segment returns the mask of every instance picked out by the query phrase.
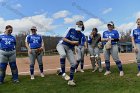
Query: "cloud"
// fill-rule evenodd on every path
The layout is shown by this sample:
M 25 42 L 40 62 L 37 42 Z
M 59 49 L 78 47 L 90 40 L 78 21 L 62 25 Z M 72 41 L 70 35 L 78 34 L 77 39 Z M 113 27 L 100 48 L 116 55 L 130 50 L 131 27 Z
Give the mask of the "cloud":
M 63 18 L 69 15 L 71 13 L 69 11 L 65 10 L 61 11 L 56 12 L 58 13 L 53 14 L 53 18 L 58 19 L 59 18 Z
M 12 6 L 10 6 L 14 9 L 18 10 L 23 7 L 22 6 L 22 5 L 18 3 L 16 4 Z
M 53 25 L 53 21 L 55 21 L 51 18 L 45 17 L 47 16 L 43 14 L 41 15 L 37 15 L 29 17 L 25 17 L 21 19 L 7 20 L 2 19 L 4 18 L 0 18 L 0 26 L 3 32 L 5 27 L 5 26 L 9 24 L 13 26 L 14 30 L 13 33 L 15 34 L 23 32 L 26 32 L 24 31 L 28 32 L 31 27 L 32 26 L 36 26 L 38 30 L 39 33 L 44 33 L 48 31 L 51 31 L 56 28 L 56 25 Z
M 112 8 L 108 8 L 106 9 L 101 13 L 106 14 L 112 11 Z
M 100 19 L 95 18 L 91 18 L 87 20 L 87 22 L 86 20 L 84 24 L 86 29 L 88 30 L 93 28 L 94 27 L 98 27 L 104 24 L 103 23 Z
M 136 19 L 139 18 L 140 18 L 140 11 L 136 13 L 135 14 Z
M 83 20 L 85 18 L 83 16 L 79 15 L 75 15 L 70 18 L 66 17 L 68 18 L 64 18 L 64 24 L 70 24 L 80 20 Z
M 136 26 L 137 25 L 133 22 L 130 22 L 126 24 L 122 24 L 116 28 L 120 31 L 124 31 L 125 32 L 135 28 Z

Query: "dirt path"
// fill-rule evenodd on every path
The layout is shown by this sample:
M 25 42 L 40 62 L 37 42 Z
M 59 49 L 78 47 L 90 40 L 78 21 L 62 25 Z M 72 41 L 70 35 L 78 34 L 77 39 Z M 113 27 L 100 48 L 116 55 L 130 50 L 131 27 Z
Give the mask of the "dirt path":
M 45 74 L 51 74 L 56 73 L 56 69 L 58 69 L 60 65 L 58 64 L 60 63 L 59 60 L 59 56 L 44 56 L 43 59 L 44 66 L 44 70 Z M 25 58 L 17 58 L 17 64 L 20 76 L 21 75 L 29 75 L 29 61 L 27 57 Z M 135 54 L 133 53 L 120 53 L 119 55 L 121 60 L 123 64 L 126 64 L 135 62 Z M 85 69 L 91 69 L 90 59 L 89 59 L 90 57 L 89 56 L 85 56 Z M 39 72 L 38 66 L 36 61 L 35 68 L 35 74 L 38 74 Z M 104 65 L 104 59 L 103 54 L 101 54 L 102 61 L 103 67 Z M 69 64 L 67 60 L 66 64 L 67 72 L 69 69 Z M 11 74 L 9 67 L 9 65 L 7 69 L 7 74 Z M 114 65 L 115 64 L 114 60 L 113 62 L 111 57 L 111 65 Z

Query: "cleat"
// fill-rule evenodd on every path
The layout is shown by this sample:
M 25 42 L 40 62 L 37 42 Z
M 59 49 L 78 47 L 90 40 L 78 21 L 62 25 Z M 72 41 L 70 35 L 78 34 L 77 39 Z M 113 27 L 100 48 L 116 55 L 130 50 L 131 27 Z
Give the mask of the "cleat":
M 71 78 L 65 73 L 63 73 L 62 78 L 66 79 L 64 80 L 69 80 Z
M 108 75 L 112 73 L 110 71 L 106 71 L 104 74 L 104 75 Z
M 139 77 L 140 76 L 140 72 L 138 72 L 137 76 Z
M 14 83 L 19 83 L 19 80 L 13 80 Z
M 42 76 L 40 77 L 45 77 L 43 73 L 39 74 Z
M 83 73 L 85 71 L 82 69 L 79 71 Z
M 124 76 L 124 72 L 122 71 L 120 71 L 120 76 Z
M 99 68 L 99 72 L 102 72 L 103 70 L 103 68 Z
M 76 85 L 74 81 L 73 80 L 69 80 L 68 83 L 68 85 L 73 86 L 75 86 Z
M 99 68 L 95 67 L 92 72 L 94 72 Z
M 33 74 L 32 76 L 31 74 L 31 80 L 34 80 L 35 79 Z

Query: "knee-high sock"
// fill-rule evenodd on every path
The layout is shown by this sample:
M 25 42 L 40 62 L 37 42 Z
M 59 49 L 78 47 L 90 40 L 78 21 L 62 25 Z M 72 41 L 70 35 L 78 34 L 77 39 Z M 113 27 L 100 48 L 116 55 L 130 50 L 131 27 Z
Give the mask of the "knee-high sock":
M 75 67 L 71 67 L 70 70 L 70 80 L 73 80 L 74 76 Z
M 116 65 L 118 66 L 119 71 L 122 71 L 123 70 L 122 67 L 121 61 L 116 61 Z
M 16 62 L 10 62 L 9 64 L 11 69 L 13 80 L 17 80 L 18 78 L 18 71 L 17 67 Z
M 7 67 L 7 63 L 0 63 L 0 82 L 3 82 L 5 77 L 6 67 Z
M 83 69 L 84 65 L 84 60 L 81 60 L 81 69 Z
M 79 65 L 80 61 L 81 60 L 77 60 L 77 62 L 75 66 L 75 69 L 77 69 Z
M 110 61 L 109 60 L 105 60 L 106 68 L 107 71 L 110 71 Z
M 33 75 L 34 75 L 34 65 L 32 65 L 34 64 L 30 65 L 30 74 Z
M 40 65 L 39 66 L 40 72 L 43 73 L 43 64 L 42 64 Z
M 62 74 L 65 73 L 65 58 L 60 58 L 60 61 Z

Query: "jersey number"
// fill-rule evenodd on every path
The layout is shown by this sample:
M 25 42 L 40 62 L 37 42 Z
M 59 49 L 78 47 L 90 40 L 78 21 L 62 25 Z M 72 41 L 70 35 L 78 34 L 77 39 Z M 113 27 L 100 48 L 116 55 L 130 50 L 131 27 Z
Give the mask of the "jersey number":
M 11 41 L 5 41 L 6 46 L 7 45 L 10 45 L 11 43 Z

